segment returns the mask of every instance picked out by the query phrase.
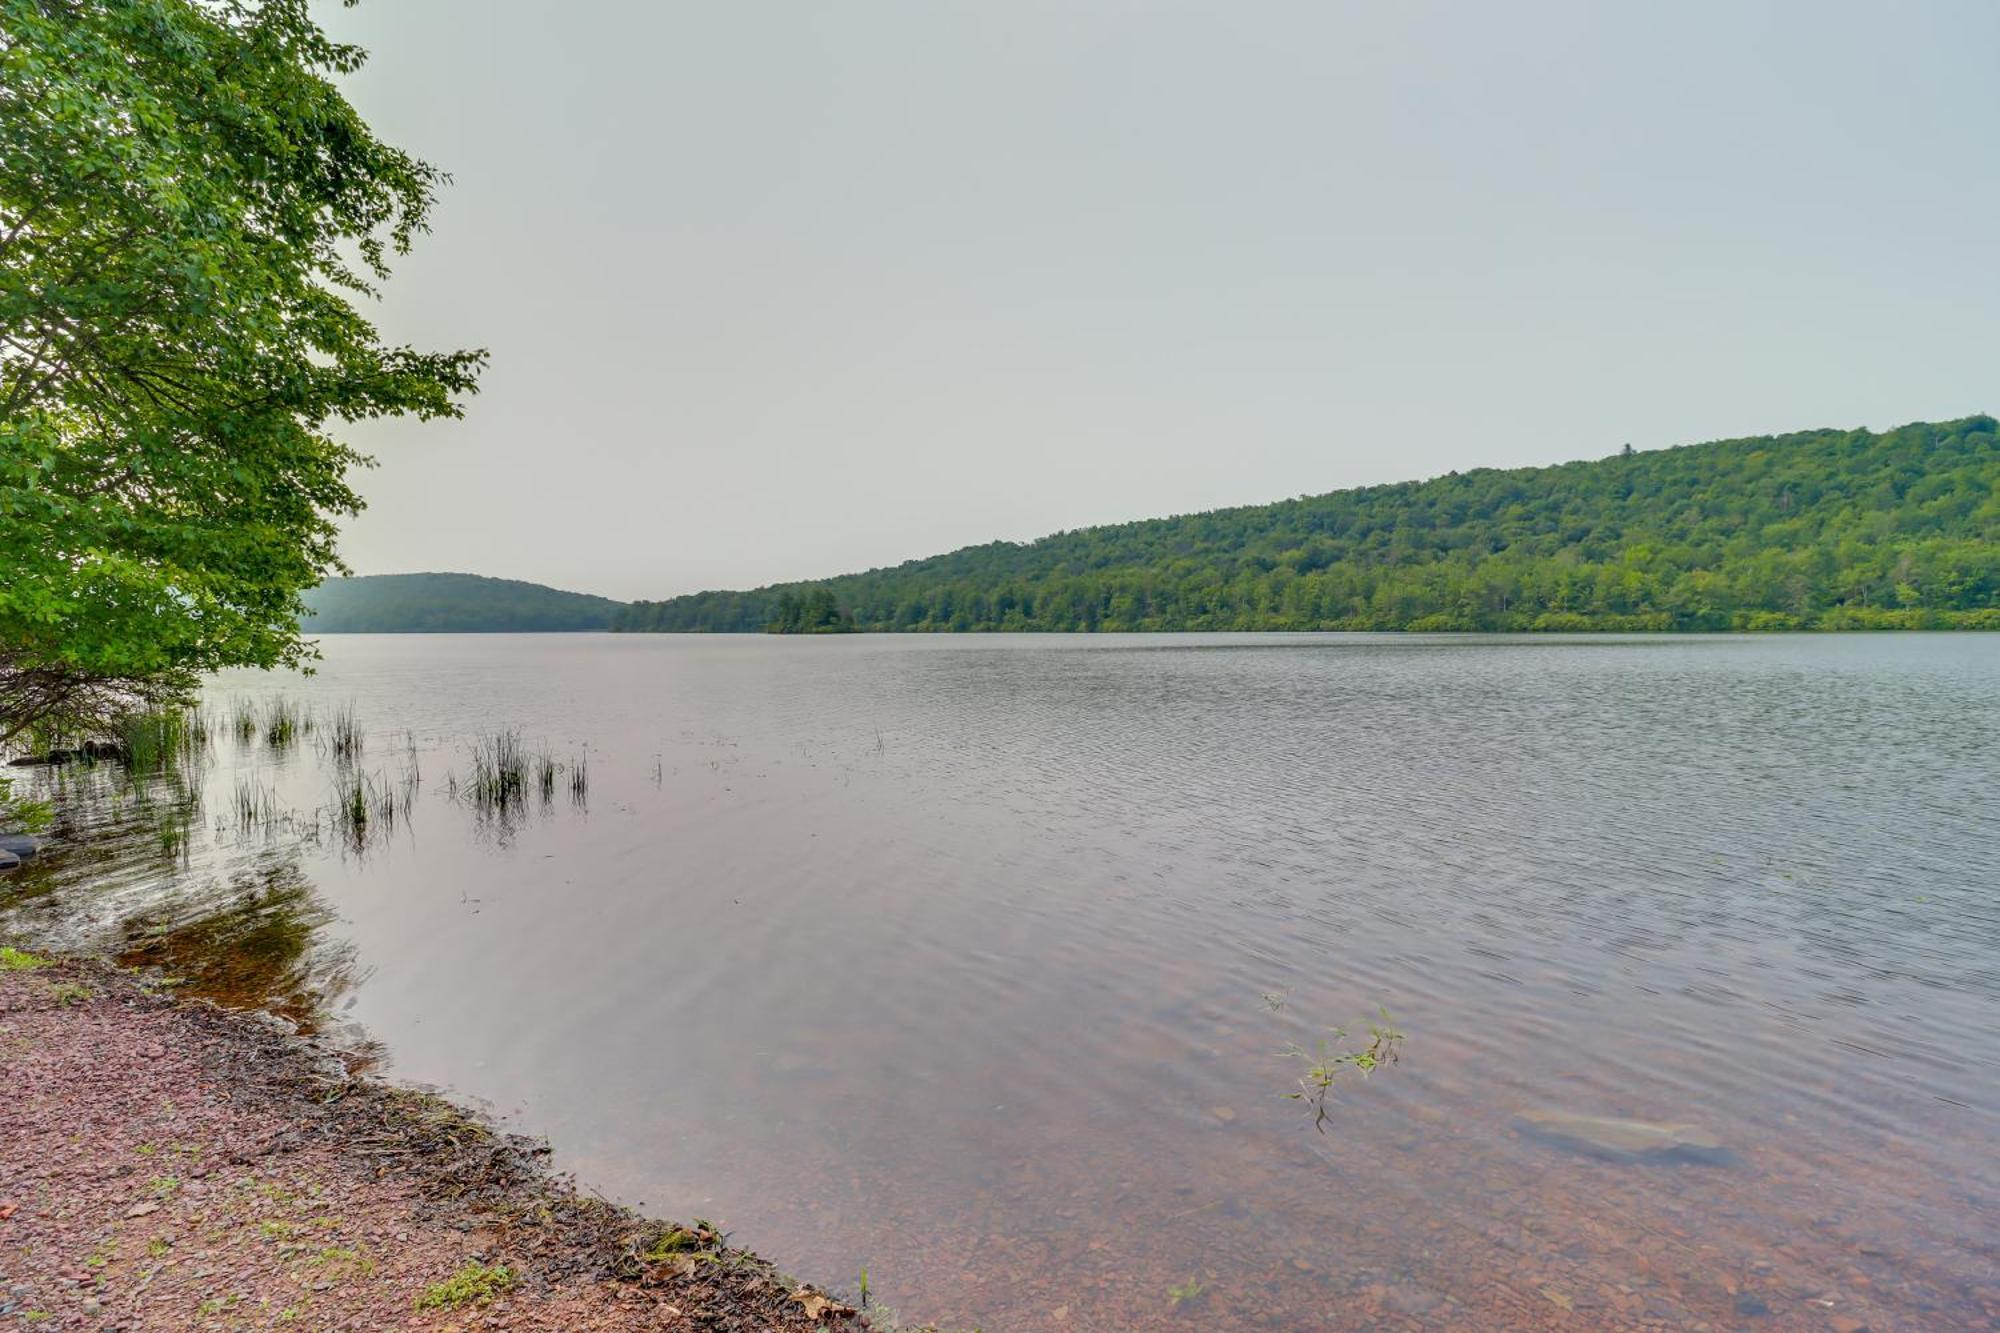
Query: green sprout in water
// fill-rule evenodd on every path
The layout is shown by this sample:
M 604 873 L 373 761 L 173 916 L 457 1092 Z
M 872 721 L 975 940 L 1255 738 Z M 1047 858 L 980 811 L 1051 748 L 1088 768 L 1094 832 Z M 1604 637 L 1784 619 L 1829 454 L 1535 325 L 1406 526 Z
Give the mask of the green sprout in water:
M 1392 1021 L 1386 1008 L 1378 1008 L 1381 1022 L 1367 1025 L 1371 1040 L 1367 1046 L 1353 1050 L 1340 1050 L 1337 1044 L 1346 1041 L 1349 1032 L 1344 1028 L 1332 1029 L 1330 1039 L 1321 1039 L 1311 1051 L 1294 1044 L 1281 1053 L 1306 1065 L 1297 1090 L 1286 1094 L 1289 1099 L 1303 1101 L 1314 1110 L 1314 1127 L 1323 1134 L 1330 1115 L 1328 1101 L 1333 1088 L 1346 1071 L 1355 1070 L 1364 1078 L 1385 1064 L 1393 1064 L 1399 1060 L 1404 1034 L 1391 1026 Z
M 1193 1276 L 1186 1283 L 1169 1287 L 1167 1293 L 1173 1306 L 1178 1307 L 1192 1303 L 1202 1297 L 1207 1292 L 1207 1285 Z

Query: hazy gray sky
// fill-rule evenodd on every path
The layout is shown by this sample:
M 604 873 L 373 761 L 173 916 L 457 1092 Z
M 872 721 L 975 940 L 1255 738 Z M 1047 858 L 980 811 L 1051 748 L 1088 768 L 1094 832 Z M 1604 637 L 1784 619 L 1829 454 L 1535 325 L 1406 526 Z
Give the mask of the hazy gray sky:
M 322 20 L 375 53 L 350 94 L 383 133 L 456 174 L 434 227 L 375 313 L 396 340 L 491 347 L 493 366 L 464 423 L 372 425 L 355 436 L 381 458 L 345 547 L 358 572 L 463 569 L 632 598 L 840 573 L 984 541 L 1493 465 L 1541 463 L 1700 439 L 1828 425 L 1876 427 L 2000 408 L 1999 4 L 1971 3 L 1088 3 L 1084 1 L 371 0 Z

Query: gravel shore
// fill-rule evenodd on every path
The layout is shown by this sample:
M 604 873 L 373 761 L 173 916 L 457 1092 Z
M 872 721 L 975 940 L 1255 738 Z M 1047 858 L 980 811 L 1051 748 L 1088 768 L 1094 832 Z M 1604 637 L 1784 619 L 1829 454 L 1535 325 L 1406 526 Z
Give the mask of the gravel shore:
M 796 1284 L 699 1223 L 675 1227 L 581 1195 L 546 1167 L 542 1145 L 498 1132 L 449 1102 L 352 1073 L 338 1056 L 266 1017 L 180 1000 L 130 974 L 96 962 L 39 959 L 7 950 L 0 962 L 0 1319 L 49 1330 L 257 1329 L 794 1330 L 868 1327 L 866 1320 L 818 1290 Z

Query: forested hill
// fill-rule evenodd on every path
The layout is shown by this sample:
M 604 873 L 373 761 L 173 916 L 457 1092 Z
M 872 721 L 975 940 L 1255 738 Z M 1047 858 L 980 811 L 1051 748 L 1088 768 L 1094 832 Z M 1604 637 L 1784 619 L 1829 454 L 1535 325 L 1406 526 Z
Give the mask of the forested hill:
M 1991 416 L 1886 431 L 1819 431 L 1693 445 L 1541 468 L 1489 469 L 1263 505 L 1076 530 L 1025 544 L 998 542 L 859 574 L 739 592 L 709 592 L 624 607 L 613 627 L 639 631 L 756 631 L 772 626 L 779 613 L 827 589 L 842 626 L 868 630 L 1490 630 L 2000 627 L 2000 440 Z
M 605 598 L 559 590 L 532 583 L 453 573 L 419 573 L 330 579 L 306 595 L 305 601 L 317 613 L 302 621 L 307 634 L 336 633 L 499 632 L 606 630 L 622 604 Z

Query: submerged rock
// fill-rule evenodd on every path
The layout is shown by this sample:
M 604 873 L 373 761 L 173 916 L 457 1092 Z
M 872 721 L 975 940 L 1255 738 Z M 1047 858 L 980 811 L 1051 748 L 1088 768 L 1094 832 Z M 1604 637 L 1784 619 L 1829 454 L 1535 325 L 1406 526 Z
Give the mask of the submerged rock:
M 42 848 L 44 842 L 39 838 L 29 835 L 0 835 L 0 854 L 10 855 L 18 860 L 32 859 Z
M 1735 1158 L 1716 1136 L 1695 1125 L 1582 1115 L 1551 1109 L 1532 1109 L 1519 1112 L 1515 1125 L 1526 1135 L 1573 1151 L 1617 1161 L 1653 1160 L 1727 1164 Z
M 0 851 L 0 872 L 11 870 L 20 865 L 20 859 L 10 852 Z

